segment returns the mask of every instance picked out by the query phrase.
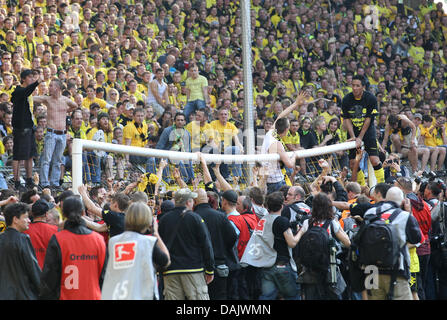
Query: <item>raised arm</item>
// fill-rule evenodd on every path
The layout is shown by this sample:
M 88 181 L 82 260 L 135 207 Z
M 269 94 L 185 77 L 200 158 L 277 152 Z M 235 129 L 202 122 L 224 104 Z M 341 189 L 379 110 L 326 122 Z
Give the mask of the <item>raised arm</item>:
M 215 165 L 213 168 L 215 175 L 221 186 L 222 191 L 232 190 L 233 188 L 220 173 L 220 164 L 215 164 Z
M 175 181 L 179 186 L 181 188 L 185 188 L 189 187 L 187 185 L 181 177 L 180 170 L 178 168 L 174 168 L 173 173 L 173 177 Z
M 277 120 L 283 118 L 287 117 L 293 110 L 300 106 L 304 104 L 308 95 L 307 91 L 303 91 L 298 94 L 297 98 L 294 103 L 293 103 L 279 114 L 273 125 L 273 127 L 274 127 Z
M 210 173 L 206 162 L 201 152 L 197 152 L 198 158 L 200 162 L 202 168 L 203 176 L 203 182 L 205 185 L 210 182 L 212 182 L 211 174 Z
M 161 185 L 163 171 L 166 167 L 168 164 L 166 160 L 161 158 L 158 169 L 156 174 L 158 179 L 155 185 L 154 189 L 154 196 L 158 195 L 159 189 L 160 183 Z
M 47 96 L 34 96 L 32 97 L 33 99 L 33 103 L 38 104 L 46 104 L 47 100 Z
M 108 231 L 108 227 L 107 224 L 103 223 L 103 224 L 96 223 L 92 221 L 88 218 L 84 216 L 82 216 L 82 218 L 84 221 L 87 227 L 92 230 L 98 232 L 104 232 Z
M 87 210 L 91 213 L 99 217 L 102 217 L 102 208 L 96 205 L 89 197 L 87 191 L 87 187 L 84 185 L 82 185 L 78 187 L 78 190 L 82 198 Z

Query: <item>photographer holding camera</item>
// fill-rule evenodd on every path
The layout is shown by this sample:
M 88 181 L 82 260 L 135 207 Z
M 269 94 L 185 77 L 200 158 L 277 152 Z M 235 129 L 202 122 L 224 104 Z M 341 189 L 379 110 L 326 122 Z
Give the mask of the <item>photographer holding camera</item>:
M 285 205 L 280 215 L 287 217 L 291 224 L 292 230 L 294 233 L 297 232 L 297 226 L 301 227 L 304 221 L 310 217 L 311 208 L 304 202 L 306 194 L 304 190 L 301 186 L 291 186 L 288 191 L 285 201 Z
M 410 177 L 410 173 L 409 169 L 405 166 L 401 164 L 400 158 L 399 154 L 393 153 L 392 152 L 384 162 L 383 166 L 384 168 L 385 178 L 385 182 L 391 184 L 393 184 L 395 180 L 400 177 Z

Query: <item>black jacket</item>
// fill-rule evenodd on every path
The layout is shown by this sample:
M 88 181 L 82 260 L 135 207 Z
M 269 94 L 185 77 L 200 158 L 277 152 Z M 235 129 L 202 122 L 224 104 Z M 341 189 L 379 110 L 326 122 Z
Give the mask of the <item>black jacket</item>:
M 17 86 L 13 93 L 11 95 L 11 101 L 13 104 L 13 108 L 12 125 L 14 129 L 20 131 L 27 128 L 33 128 L 34 124 L 32 118 L 28 97 L 31 95 L 38 85 L 38 80 L 32 84 L 26 87 Z
M 233 252 L 233 248 L 237 241 L 238 237 L 232 225 L 225 215 L 225 214 L 212 208 L 209 203 L 201 203 L 194 208 L 195 212 L 202 217 L 206 224 L 209 231 L 213 248 L 215 263 L 216 265 L 227 264 L 231 269 L 235 269 L 238 264 L 237 258 Z
M 38 292 L 40 284 L 40 277 L 41 271 L 29 236 L 12 228 L 7 228 L 5 232 L 0 235 L 0 268 L 1 272 L 0 281 L 0 300 L 34 300 L 38 299 Z
M 186 207 L 175 207 L 174 209 L 164 214 L 159 221 L 159 233 L 169 250 L 171 260 L 171 264 L 163 274 L 190 273 L 195 273 L 204 271 L 208 274 L 214 274 L 214 254 L 210 236 L 208 229 L 203 219 L 197 213 L 190 211 L 186 212 L 182 215 Z M 173 230 L 178 226 L 177 231 Z

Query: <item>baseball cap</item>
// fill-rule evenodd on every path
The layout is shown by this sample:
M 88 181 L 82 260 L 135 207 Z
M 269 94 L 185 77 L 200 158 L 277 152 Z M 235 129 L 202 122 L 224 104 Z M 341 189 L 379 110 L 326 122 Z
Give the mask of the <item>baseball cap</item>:
M 38 199 L 32 206 L 31 211 L 33 216 L 38 217 L 36 216 L 41 216 L 45 214 L 54 207 L 54 204 L 48 202 L 42 199 Z
M 188 188 L 182 188 L 184 189 L 180 189 L 174 193 L 174 202 L 177 203 L 184 203 L 189 200 L 197 198 L 198 194 L 194 192 L 193 192 Z
M 126 110 L 135 109 L 135 108 L 134 104 L 128 103 L 126 106 Z
M 238 199 L 238 194 L 233 190 L 227 190 L 222 194 L 222 198 L 225 199 L 230 202 L 234 204 L 236 204 Z
M 175 205 L 174 204 L 171 200 L 166 200 L 164 201 L 163 201 L 160 207 L 161 211 L 162 214 L 167 212 L 173 209 L 174 209 Z
M 414 113 L 414 118 L 418 118 L 422 120 L 422 114 L 420 113 L 416 113 L 415 115 Z

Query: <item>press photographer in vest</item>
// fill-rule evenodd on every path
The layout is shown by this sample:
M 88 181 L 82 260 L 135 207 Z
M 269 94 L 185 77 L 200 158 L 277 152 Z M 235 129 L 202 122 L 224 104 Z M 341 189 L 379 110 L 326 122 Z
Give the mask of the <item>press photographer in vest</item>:
M 250 238 L 250 228 L 255 230 L 256 224 L 256 218 L 249 216 L 246 218 L 237 211 L 238 195 L 235 191 L 230 189 L 226 191 L 222 194 L 222 208 L 233 226 L 238 238 L 236 245 L 237 254 L 239 259 L 241 259 Z M 239 270 L 230 270 L 228 281 L 228 300 L 248 299 L 247 290 L 247 285 L 242 270 L 238 269 Z
M 259 221 L 248 244 L 241 261 L 241 265 L 248 265 L 261 268 L 261 284 L 262 292 L 259 300 L 272 300 L 276 299 L 279 293 L 285 300 L 296 300 L 300 299 L 300 287 L 297 281 L 297 270 L 296 265 L 292 256 L 292 250 L 296 245 L 298 241 L 298 235 L 294 236 L 290 227 L 289 220 L 281 215 L 284 203 L 284 196 L 282 192 L 278 191 L 267 195 L 265 203 L 269 213 Z

